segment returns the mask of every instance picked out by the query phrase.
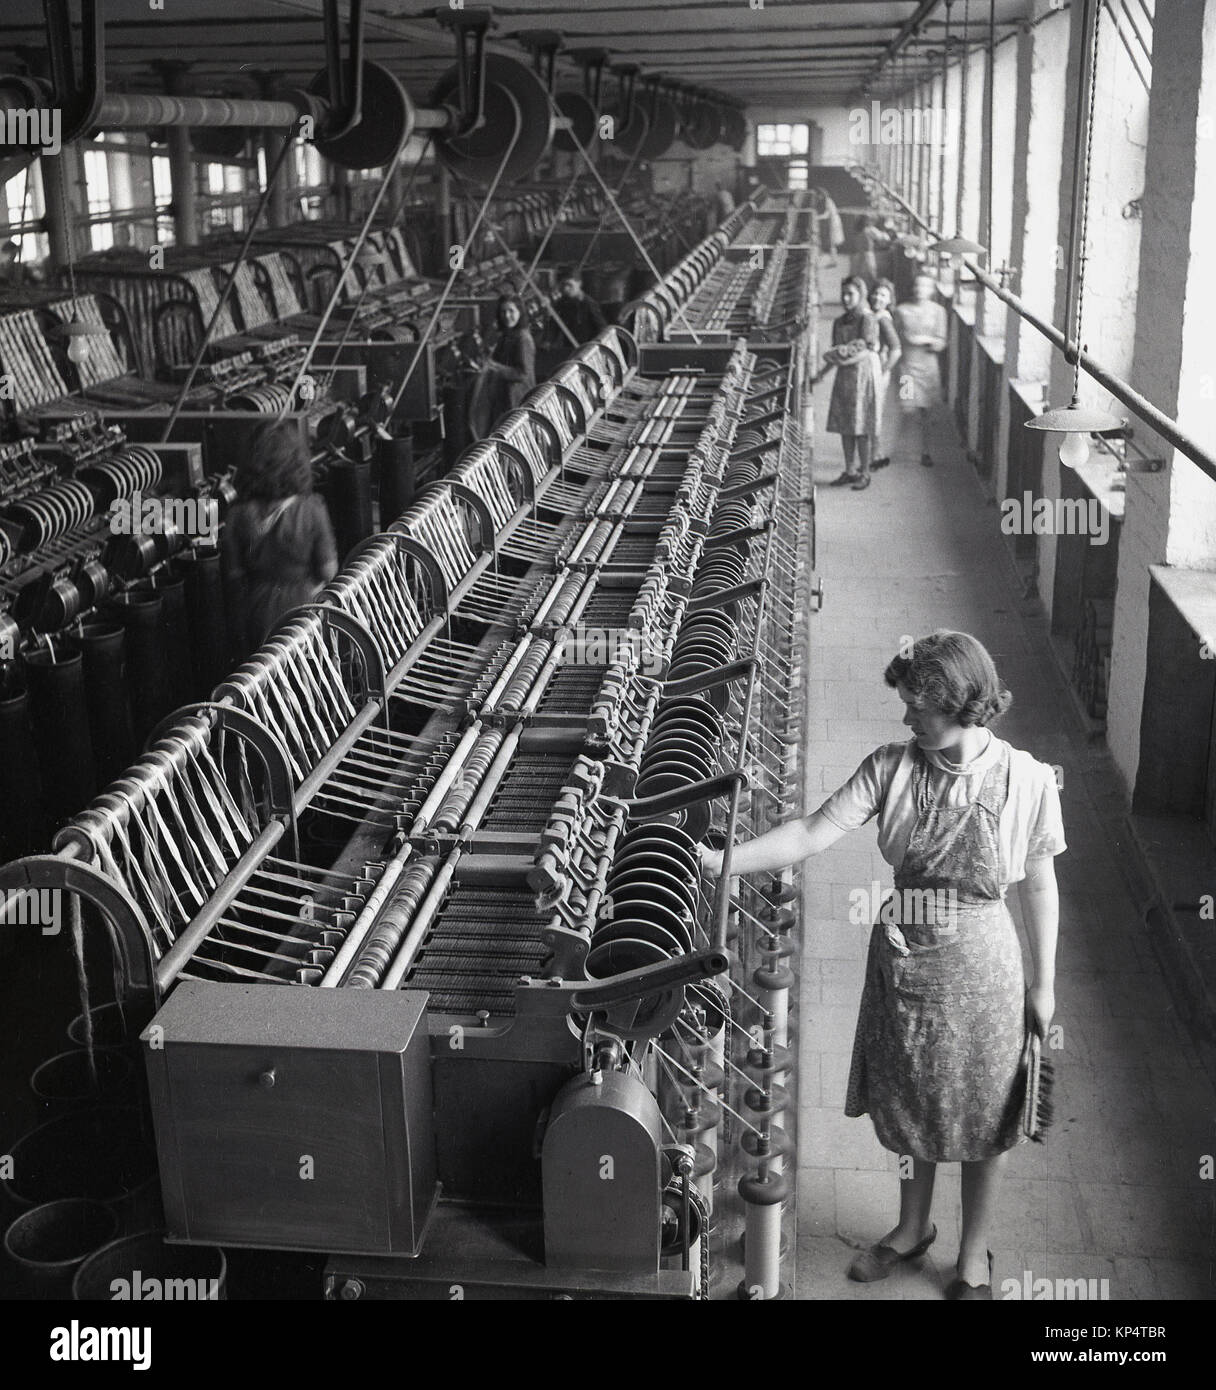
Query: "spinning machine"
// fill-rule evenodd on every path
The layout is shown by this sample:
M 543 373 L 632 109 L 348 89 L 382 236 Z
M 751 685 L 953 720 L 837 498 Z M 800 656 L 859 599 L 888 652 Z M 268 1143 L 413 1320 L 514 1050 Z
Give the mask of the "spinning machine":
M 744 1297 L 778 1297 L 783 1201 L 789 1195 L 793 1145 L 788 1024 L 796 892 L 788 882 L 720 889 L 702 880 L 693 845 L 764 828 L 800 805 L 794 716 L 803 667 L 797 632 L 807 604 L 807 451 L 785 408 L 795 373 L 789 347 L 758 357 L 746 347 L 636 347 L 615 328 L 582 351 L 346 566 L 315 603 L 299 610 L 203 704 L 182 710 L 152 735 L 146 755 L 56 837 L 54 853 L 9 864 L 0 886 L 59 887 L 109 932 L 146 1053 L 168 1231 L 183 1241 L 332 1251 L 331 1296 L 468 1297 L 706 1297 L 721 1284 L 741 1222 L 747 1227 Z M 307 1190 L 298 1187 L 299 1155 L 323 1155 Z
M 789 1292 L 796 1102 L 791 1023 L 800 896 L 795 874 L 752 883 L 730 877 L 729 846 L 801 811 L 800 727 L 813 543 L 809 449 L 800 429 L 804 344 L 777 308 L 785 269 L 762 272 L 766 321 L 698 327 L 698 295 L 756 209 L 749 203 L 636 307 L 638 335 L 613 327 L 582 349 L 389 522 L 357 542 L 336 578 L 210 692 L 154 723 L 141 754 L 37 853 L 0 868 L 0 894 L 35 889 L 60 893 L 74 940 L 106 934 L 128 1038 L 141 1040 L 150 1109 L 125 1116 L 125 1142 L 154 1149 L 167 1236 L 180 1243 L 326 1253 L 326 1298 L 780 1298 Z M 460 62 L 421 110 L 386 71 L 355 54 L 286 102 L 104 94 L 88 61 L 80 91 L 25 84 L 26 100 L 56 97 L 72 130 L 169 122 L 291 126 L 307 114 L 328 157 L 359 168 L 388 164 L 414 129 L 433 130 L 442 159 L 487 184 L 526 177 L 550 143 L 557 109 L 569 134 L 586 111 L 521 65 L 484 50 L 489 12 L 452 11 Z M 233 361 L 281 351 L 294 390 L 323 337 L 282 242 L 250 259 L 180 261 L 173 274 L 193 290 L 161 323 L 190 322 L 199 390 L 220 390 Z M 648 89 L 640 103 L 625 73 L 616 116 L 633 149 L 740 134 L 705 94 Z M 108 417 L 78 415 L 61 441 L 106 439 L 121 459 L 93 467 L 98 486 L 122 487 L 158 455 L 120 439 Z M 24 496 L 63 490 L 26 444 L 2 458 Z M 402 272 L 358 299 L 387 309 L 407 276 L 391 231 L 372 246 Z M 701 873 L 698 843 L 726 847 L 726 874 L 714 882 Z M 220 327 L 226 276 L 243 318 Z M 98 57 L 102 32 L 88 6 L 85 37 Z M 183 393 L 179 424 L 209 414 Z M 292 322 L 313 340 L 299 356 Z M 346 248 L 342 283 L 364 235 Z M 125 428 L 163 412 L 127 412 Z

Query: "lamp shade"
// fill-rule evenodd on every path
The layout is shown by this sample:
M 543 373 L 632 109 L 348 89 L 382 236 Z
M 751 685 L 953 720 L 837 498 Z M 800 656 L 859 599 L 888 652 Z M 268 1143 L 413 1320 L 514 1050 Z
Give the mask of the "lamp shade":
M 1075 396 L 1070 405 L 1062 408 L 1053 408 L 1026 422 L 1025 427 L 1040 430 L 1065 433 L 1101 433 L 1123 428 L 1126 421 L 1106 411 L 1082 406 Z
M 960 235 L 943 239 L 931 244 L 928 249 L 931 251 L 956 256 L 986 254 L 986 248 L 978 243 Z

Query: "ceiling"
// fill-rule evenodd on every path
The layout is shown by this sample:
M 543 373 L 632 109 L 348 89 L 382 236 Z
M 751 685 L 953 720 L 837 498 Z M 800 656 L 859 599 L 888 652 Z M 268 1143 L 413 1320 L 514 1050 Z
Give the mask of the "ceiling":
M 903 0 L 897 4 L 838 0 L 802 3 L 787 0 L 530 0 L 494 5 L 493 42 L 500 50 L 523 56 L 511 34 L 534 27 L 561 30 L 567 46 L 596 45 L 609 49 L 612 61 L 637 63 L 643 70 L 712 89 L 752 106 L 827 106 L 850 99 L 868 82 L 910 21 L 920 16 L 919 32 L 871 91 L 876 96 L 905 86 L 912 64 L 940 58 L 946 8 L 944 0 Z M 323 66 L 321 0 L 164 0 L 164 10 L 150 10 L 149 0 L 100 0 L 105 17 L 110 81 L 131 90 L 161 90 L 155 63 L 168 58 L 187 60 L 198 92 L 232 90 L 234 75 L 269 71 L 295 82 L 307 80 Z M 394 70 L 418 102 L 453 59 L 453 40 L 429 15 L 436 8 L 411 0 L 366 0 L 368 54 Z M 9 65 L 44 48 L 41 0 L 4 0 L 0 9 L 0 62 Z M 990 4 L 994 5 L 998 38 L 1027 11 L 1027 0 L 954 0 L 951 9 L 952 33 L 959 36 L 967 6 L 973 43 L 987 38 Z M 579 82 L 574 64 L 563 58 L 558 67 L 564 84 Z

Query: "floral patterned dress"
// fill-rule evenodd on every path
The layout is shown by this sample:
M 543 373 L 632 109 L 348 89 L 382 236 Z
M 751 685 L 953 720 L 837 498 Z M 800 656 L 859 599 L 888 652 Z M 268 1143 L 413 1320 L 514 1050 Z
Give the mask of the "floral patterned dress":
M 878 363 L 879 331 L 876 317 L 867 311 L 855 310 L 841 314 L 832 325 L 832 349 L 844 348 L 855 343 L 854 356 L 837 360 L 826 426 L 827 431 L 843 435 L 873 436 L 878 433 L 880 422 L 879 384 L 880 374 Z M 835 354 L 827 354 L 830 361 Z
M 1064 847 L 1054 776 L 1047 784 L 1048 768 L 992 738 L 980 774 L 956 783 L 930 763 L 914 741 L 901 750 L 897 796 L 906 799 L 902 807 L 885 809 L 904 826 L 887 837 L 902 841 L 894 889 L 872 930 L 845 1105 L 848 1116 L 870 1114 L 879 1141 L 889 1150 L 929 1161 L 975 1161 L 994 1156 L 1020 1142 L 1020 1056 L 1025 1039 L 1024 982 L 1021 948 L 1005 899 L 1009 873 L 1022 878 L 1027 856 L 1059 853 Z M 831 820 L 850 819 L 848 784 L 822 808 Z M 1011 775 L 1023 782 L 1011 804 Z

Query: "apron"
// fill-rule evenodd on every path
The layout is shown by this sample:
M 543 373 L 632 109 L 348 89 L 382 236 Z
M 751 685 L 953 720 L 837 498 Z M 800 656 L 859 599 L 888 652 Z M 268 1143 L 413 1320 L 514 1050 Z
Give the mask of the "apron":
M 1006 747 L 988 771 L 975 800 L 958 808 L 939 807 L 930 794 L 930 768 L 918 748 L 910 784 L 918 815 L 891 898 L 886 901 L 871 934 L 860 1013 L 854 1043 L 845 1111 L 850 1117 L 870 1113 L 880 1143 L 889 1150 L 928 1161 L 970 1161 L 989 1158 L 1015 1145 L 1020 1139 L 1020 1059 L 1025 1036 L 1024 977 L 1021 950 L 1000 882 L 999 819 L 1008 795 L 1009 753 Z

